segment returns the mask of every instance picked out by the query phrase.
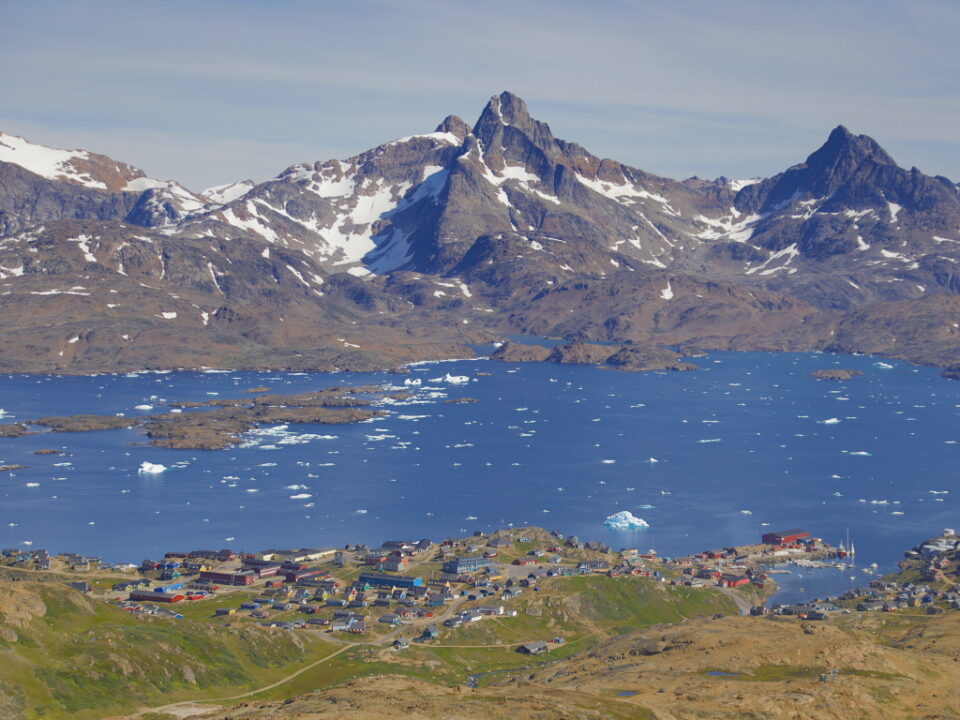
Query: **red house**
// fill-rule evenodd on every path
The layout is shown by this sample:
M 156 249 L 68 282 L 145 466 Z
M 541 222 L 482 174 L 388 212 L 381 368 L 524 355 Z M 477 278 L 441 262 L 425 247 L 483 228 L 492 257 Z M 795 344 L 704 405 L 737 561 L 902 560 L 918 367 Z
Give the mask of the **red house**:
M 724 574 L 721 579 L 722 585 L 729 588 L 735 588 L 750 583 L 750 577 Z
M 762 543 L 770 545 L 788 545 L 810 537 L 808 532 L 798 529 L 792 529 L 784 531 L 762 534 Z

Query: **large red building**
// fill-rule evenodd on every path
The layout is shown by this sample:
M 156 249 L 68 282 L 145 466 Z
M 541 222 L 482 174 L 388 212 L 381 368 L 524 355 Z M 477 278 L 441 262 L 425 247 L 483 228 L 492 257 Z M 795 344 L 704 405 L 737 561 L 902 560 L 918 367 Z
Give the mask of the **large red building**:
M 220 584 L 240 586 L 252 585 L 256 576 L 253 571 L 247 570 L 245 571 L 232 572 L 200 571 L 199 580 Z
M 767 533 L 762 536 L 762 543 L 772 545 L 787 545 L 795 543 L 801 540 L 808 539 L 810 536 L 808 532 L 798 529 L 791 529 L 786 531 Z

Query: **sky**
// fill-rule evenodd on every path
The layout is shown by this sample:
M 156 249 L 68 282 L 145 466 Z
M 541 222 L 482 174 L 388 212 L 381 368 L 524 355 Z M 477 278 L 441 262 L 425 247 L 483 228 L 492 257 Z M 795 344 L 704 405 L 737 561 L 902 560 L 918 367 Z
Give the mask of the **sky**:
M 110 2 L 0 0 L 0 130 L 56 147 L 89 149 L 138 166 L 159 179 L 178 179 L 193 190 L 243 179 L 265 180 L 297 162 L 349 157 L 394 138 L 432 130 L 449 113 L 474 123 L 489 97 L 507 89 L 526 100 L 532 116 L 549 124 L 555 136 L 580 143 L 595 154 L 671 178 L 769 176 L 805 159 L 839 123 L 876 139 L 902 165 L 960 180 L 960 63 L 960 4 L 952 0 L 773 0 L 737 1 L 545 0 L 513 1 L 326 0 Z

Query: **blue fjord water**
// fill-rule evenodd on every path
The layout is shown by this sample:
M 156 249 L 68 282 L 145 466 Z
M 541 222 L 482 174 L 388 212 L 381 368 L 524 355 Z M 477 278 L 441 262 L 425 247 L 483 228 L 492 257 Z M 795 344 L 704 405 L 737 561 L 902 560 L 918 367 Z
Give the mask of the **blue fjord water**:
M 402 385 L 405 379 L 422 379 L 412 404 L 386 405 L 391 416 L 356 425 L 269 427 L 243 447 L 213 452 L 152 449 L 135 430 L 35 435 L 0 441 L 0 464 L 26 464 L 26 469 L 0 474 L 0 545 L 76 552 L 135 562 L 174 549 L 227 546 L 247 550 L 445 536 L 530 523 L 623 547 L 651 548 L 667 556 L 723 545 L 756 542 L 764 531 L 800 527 L 833 543 L 850 533 L 856 543 L 860 568 L 877 562 L 880 572 L 894 568 L 904 549 L 960 521 L 955 511 L 960 432 L 960 383 L 941 379 L 935 370 L 858 355 L 715 353 L 695 360 L 701 371 L 680 373 L 621 373 L 588 367 L 467 360 L 415 366 L 410 374 L 146 373 L 129 376 L 6 376 L 0 380 L 0 404 L 8 421 L 84 412 L 138 414 L 137 405 L 163 406 L 161 402 L 237 396 L 242 389 L 263 384 L 286 394 L 345 384 Z M 857 570 L 802 573 L 777 577 L 786 589 L 780 599 L 830 592 L 871 579 Z M 607 515 L 627 509 L 651 523 L 642 530 L 612 531 L 602 525 Z M 865 374 L 846 382 L 816 381 L 809 371 L 831 367 L 859 368 Z M 137 474 L 143 460 L 169 467 L 159 475 Z M 448 374 L 470 376 L 467 384 L 432 381 Z M 38 448 L 59 448 L 65 455 L 33 455 Z M 477 397 L 477 403 L 443 403 L 459 397 Z

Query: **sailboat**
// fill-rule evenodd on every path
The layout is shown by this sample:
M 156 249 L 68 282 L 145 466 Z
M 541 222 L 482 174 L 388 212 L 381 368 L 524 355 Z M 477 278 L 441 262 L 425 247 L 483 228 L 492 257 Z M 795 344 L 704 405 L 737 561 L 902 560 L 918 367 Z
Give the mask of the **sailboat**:
M 854 558 L 856 554 L 855 546 L 849 535 L 849 529 L 847 529 L 846 538 L 846 542 L 842 541 L 838 544 L 837 555 L 838 558 Z

